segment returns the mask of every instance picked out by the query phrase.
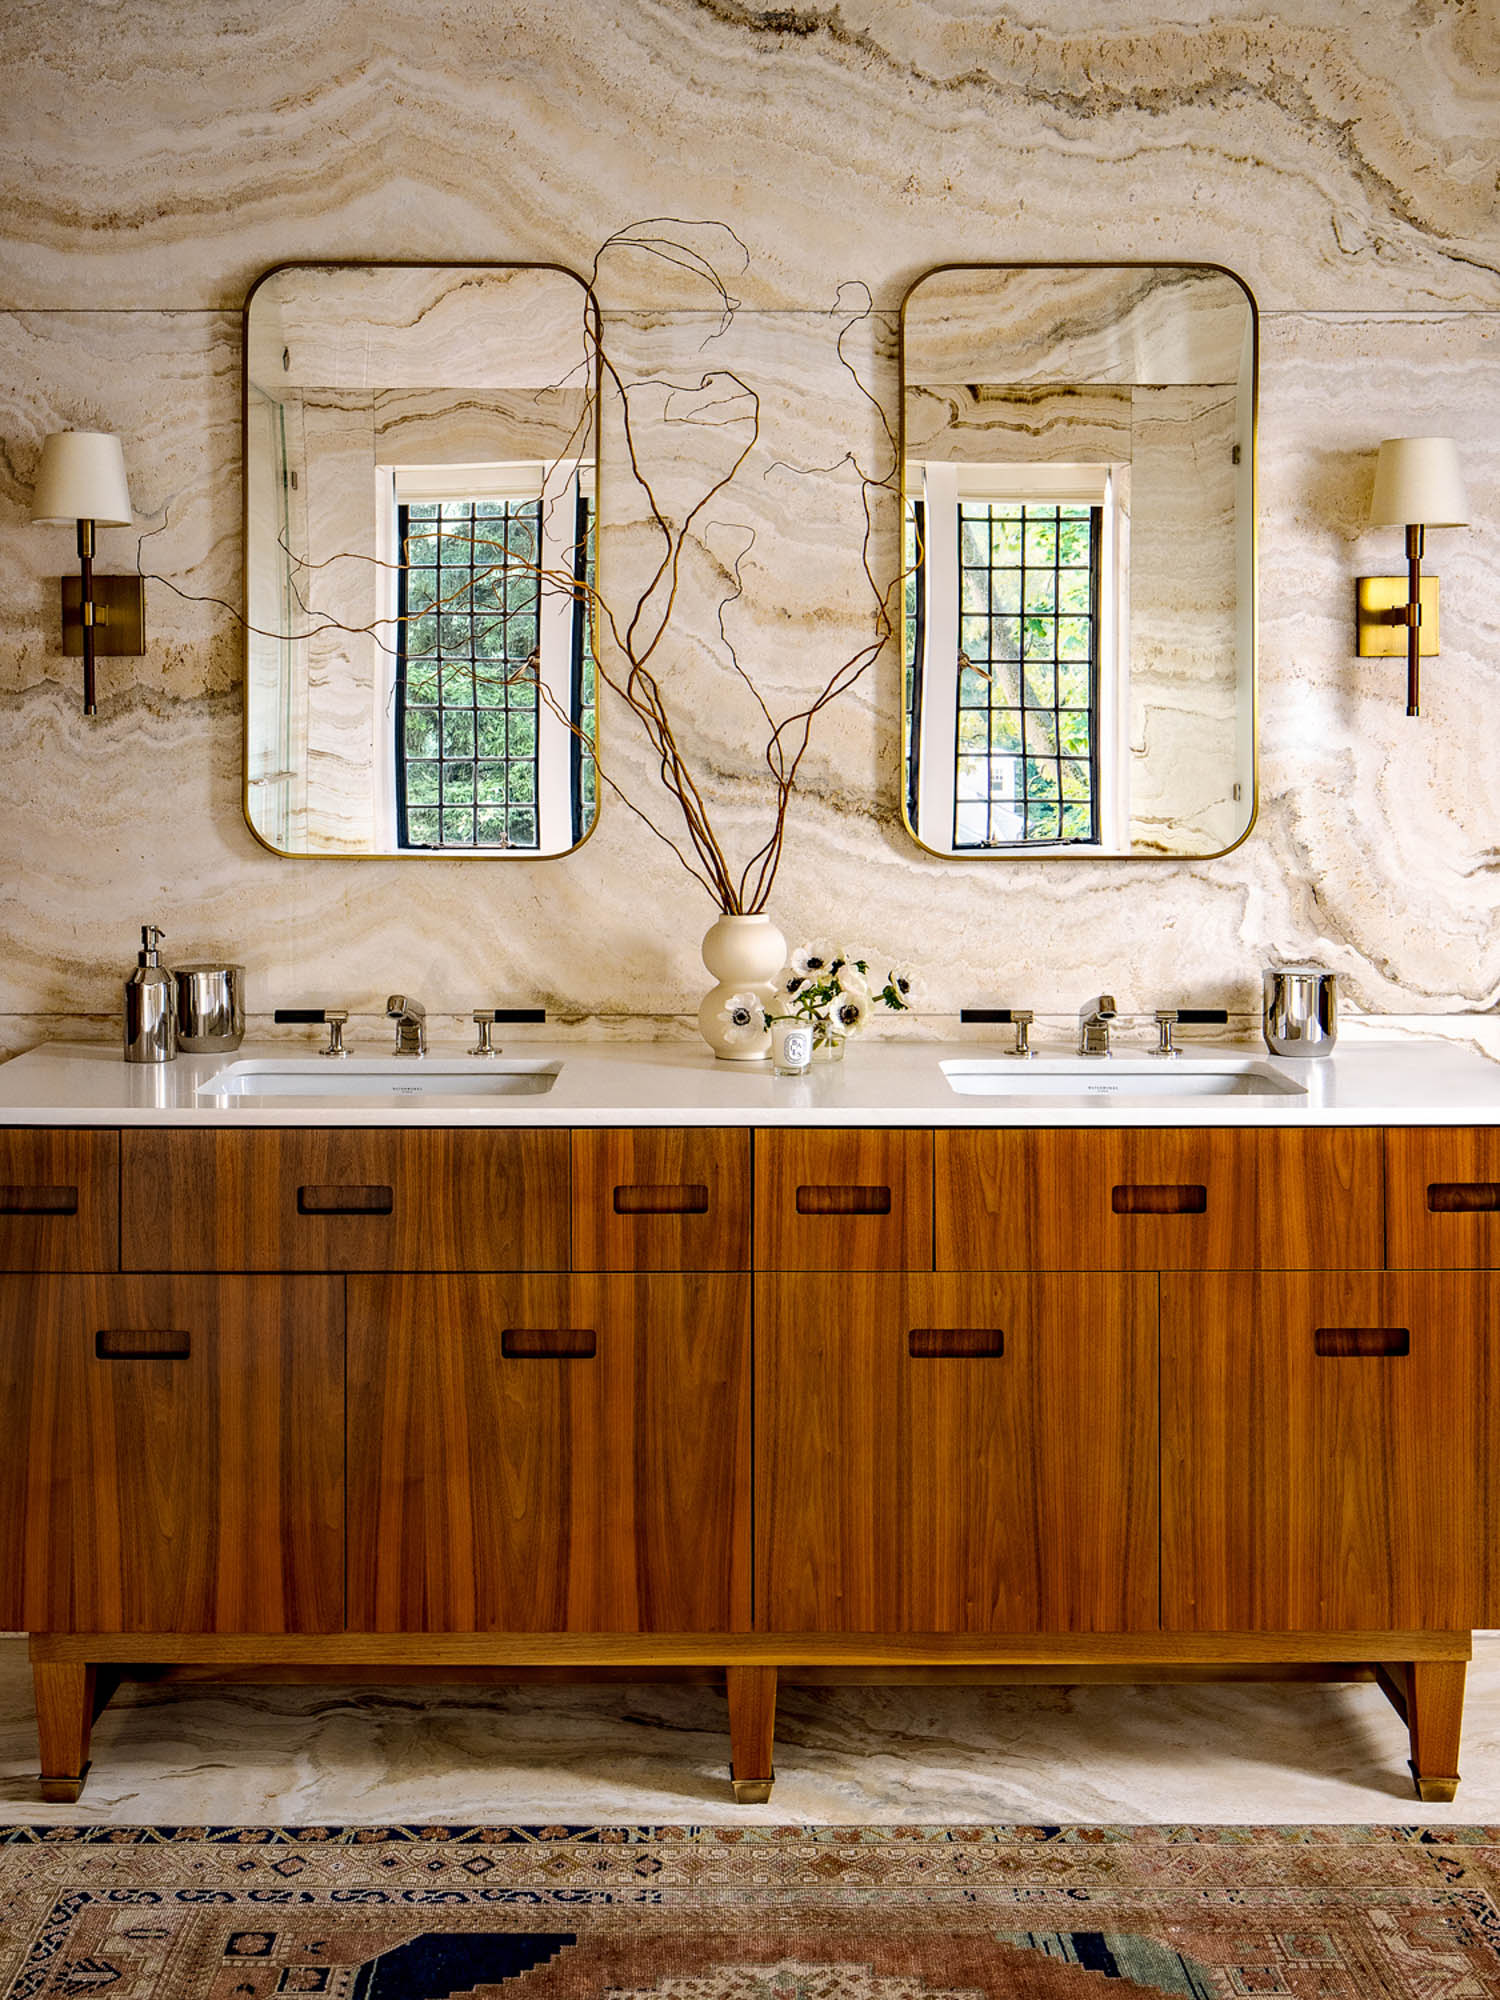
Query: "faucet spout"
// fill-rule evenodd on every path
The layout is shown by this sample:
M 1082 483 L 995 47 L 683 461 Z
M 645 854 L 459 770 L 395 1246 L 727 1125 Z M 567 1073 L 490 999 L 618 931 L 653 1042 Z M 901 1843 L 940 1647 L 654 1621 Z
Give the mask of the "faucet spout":
M 1087 1057 L 1107 1057 L 1110 1053 L 1110 1026 L 1118 1015 L 1113 995 L 1102 994 L 1084 1005 L 1079 1014 L 1079 1055 Z
M 426 1053 L 425 1007 L 419 1001 L 403 994 L 393 994 L 388 997 L 386 1005 L 387 1016 L 396 1023 L 396 1036 L 395 1055 L 406 1057 L 423 1057 Z

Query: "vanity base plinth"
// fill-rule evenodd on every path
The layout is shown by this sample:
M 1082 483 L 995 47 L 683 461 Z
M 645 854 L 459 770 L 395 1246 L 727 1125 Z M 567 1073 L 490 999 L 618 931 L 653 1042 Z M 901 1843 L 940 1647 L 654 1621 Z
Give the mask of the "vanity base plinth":
M 88 1774 L 91 1725 L 121 1679 L 279 1681 L 336 1679 L 341 1672 L 362 1682 L 592 1677 L 723 1677 L 729 1707 L 732 1791 L 738 1805 L 766 1804 L 773 1786 L 776 1700 L 779 1680 L 815 1685 L 928 1683 L 1027 1684 L 1229 1680 L 1376 1681 L 1409 1728 L 1412 1779 L 1423 1802 L 1446 1803 L 1454 1798 L 1470 1632 L 1383 1632 L 1320 1633 L 880 1634 L 691 1633 L 687 1634 L 238 1634 L 40 1633 L 30 1635 L 41 1757 L 41 1796 L 50 1802 L 76 1803 Z

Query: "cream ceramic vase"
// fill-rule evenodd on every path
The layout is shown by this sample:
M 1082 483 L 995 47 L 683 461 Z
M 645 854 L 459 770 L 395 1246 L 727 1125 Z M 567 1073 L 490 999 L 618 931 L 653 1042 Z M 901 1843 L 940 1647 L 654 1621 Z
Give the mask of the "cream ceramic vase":
M 698 1016 L 700 1031 L 717 1058 L 727 1061 L 756 1062 L 768 1060 L 772 1048 L 769 1030 L 740 1038 L 721 1017 L 736 994 L 754 994 L 766 1007 L 773 1004 L 777 977 L 786 963 L 786 940 L 766 915 L 721 915 L 705 935 L 702 946 L 703 963 L 717 983 L 701 1003 Z

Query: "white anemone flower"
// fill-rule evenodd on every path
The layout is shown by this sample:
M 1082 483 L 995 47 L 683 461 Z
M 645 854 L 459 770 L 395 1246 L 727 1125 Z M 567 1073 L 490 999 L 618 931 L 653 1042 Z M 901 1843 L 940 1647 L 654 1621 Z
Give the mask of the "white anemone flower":
M 870 998 L 870 990 L 866 977 L 858 968 L 857 962 L 851 959 L 841 964 L 837 976 L 839 991 L 866 999 Z
M 869 994 L 840 990 L 823 1010 L 825 1018 L 833 1032 L 843 1037 L 858 1033 L 867 1022 L 871 1011 Z
M 835 950 L 827 944 L 814 944 L 801 945 L 792 952 L 789 965 L 790 971 L 803 977 L 816 977 L 825 975 L 837 956 Z
M 743 992 L 732 994 L 716 1018 L 724 1040 L 729 1046 L 745 1046 L 761 1037 L 765 1031 L 765 1016 L 763 1004 L 758 995 Z

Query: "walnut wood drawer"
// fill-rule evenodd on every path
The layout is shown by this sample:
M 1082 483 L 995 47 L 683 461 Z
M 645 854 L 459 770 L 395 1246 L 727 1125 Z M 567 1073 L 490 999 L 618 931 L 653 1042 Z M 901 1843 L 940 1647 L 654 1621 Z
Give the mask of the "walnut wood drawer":
M 1488 1269 L 1500 1267 L 1500 1128 L 1395 1128 L 1384 1134 L 1387 1198 L 1387 1261 L 1391 1268 L 1457 1268 Z
M 1193 1270 L 1251 1268 L 1309 1269 L 1379 1267 L 1384 1253 L 1380 1135 L 1372 1130 L 947 1130 L 936 1135 L 936 1262 L 939 1269 Z
M 115 1131 L 0 1129 L 0 1272 L 22 1272 L 48 1270 L 111 1271 L 119 1266 L 118 1202 L 119 1138 Z
M 128 1132 L 122 1135 L 122 1254 L 126 1270 L 554 1270 L 567 1268 L 569 1163 L 567 1133 L 547 1131 L 298 1129 Z
M 755 1135 L 755 1255 L 757 1268 L 767 1270 L 930 1270 L 932 1266 L 932 1132 L 872 1128 L 860 1130 L 758 1130 Z
M 744 1270 L 749 1268 L 751 1189 L 750 1136 L 746 1129 L 581 1129 L 572 1134 L 573 1266 L 580 1271 Z

